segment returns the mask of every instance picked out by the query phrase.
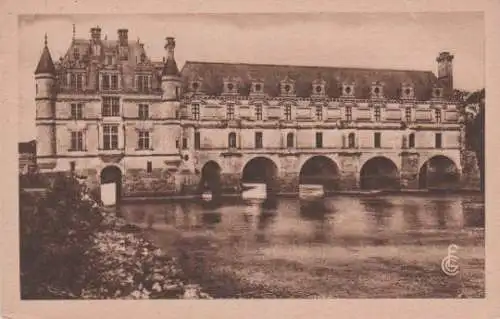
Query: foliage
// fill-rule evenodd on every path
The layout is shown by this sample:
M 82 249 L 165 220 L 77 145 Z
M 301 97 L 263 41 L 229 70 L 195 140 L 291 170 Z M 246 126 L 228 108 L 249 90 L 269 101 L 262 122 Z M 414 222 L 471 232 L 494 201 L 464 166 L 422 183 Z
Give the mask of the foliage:
M 456 98 L 460 101 L 461 109 L 465 122 L 465 142 L 467 148 L 475 152 L 478 163 L 481 179 L 481 188 L 484 189 L 485 147 L 484 141 L 485 137 L 485 88 L 472 93 L 468 93 L 463 91 L 456 91 Z
M 58 176 L 46 193 L 38 194 L 30 193 L 20 190 L 20 215 L 21 293 L 23 299 L 65 299 L 76 298 L 93 299 L 126 298 L 138 299 L 145 298 L 209 298 L 196 286 L 184 284 L 185 278 L 175 259 L 170 258 L 141 236 L 140 231 L 131 230 L 124 220 L 117 218 L 114 212 L 103 209 L 89 194 L 88 190 L 74 177 Z

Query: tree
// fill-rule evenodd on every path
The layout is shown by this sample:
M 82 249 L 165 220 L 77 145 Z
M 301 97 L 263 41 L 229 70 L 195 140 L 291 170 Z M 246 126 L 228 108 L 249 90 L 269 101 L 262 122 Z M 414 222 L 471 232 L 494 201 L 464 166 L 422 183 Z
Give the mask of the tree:
M 475 152 L 479 169 L 481 182 L 481 190 L 484 190 L 485 148 L 484 139 L 485 141 L 485 88 L 471 93 L 455 90 L 455 98 L 460 102 L 460 106 L 465 125 L 465 147 Z

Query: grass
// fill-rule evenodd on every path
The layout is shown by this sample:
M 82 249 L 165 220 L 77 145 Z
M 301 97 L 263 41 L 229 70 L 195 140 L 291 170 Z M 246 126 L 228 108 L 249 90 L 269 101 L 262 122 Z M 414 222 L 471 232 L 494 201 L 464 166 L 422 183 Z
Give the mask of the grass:
M 422 236 L 409 236 L 387 240 L 360 241 L 355 238 L 348 238 L 332 246 L 320 245 L 312 243 L 300 243 L 296 245 L 282 244 L 269 246 L 253 241 L 235 242 L 238 238 L 215 239 L 209 234 L 197 234 L 186 232 L 152 230 L 147 233 L 155 242 L 178 258 L 188 278 L 194 282 L 200 283 L 206 292 L 216 298 L 478 298 L 484 298 L 484 230 L 479 230 L 455 233 L 445 232 Z M 447 253 L 447 247 L 451 242 L 459 245 L 460 274 L 454 277 L 446 276 L 441 269 L 441 260 Z

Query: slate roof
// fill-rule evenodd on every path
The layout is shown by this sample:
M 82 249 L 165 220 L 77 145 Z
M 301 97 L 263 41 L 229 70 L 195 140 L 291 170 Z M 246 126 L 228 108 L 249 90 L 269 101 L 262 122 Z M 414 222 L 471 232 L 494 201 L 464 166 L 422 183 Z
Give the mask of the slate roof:
M 287 77 L 295 80 L 296 97 L 310 97 L 312 90 L 312 82 L 318 78 L 326 81 L 326 92 L 329 97 L 340 97 L 342 83 L 355 82 L 355 97 L 361 99 L 369 99 L 372 83 L 378 81 L 384 84 L 383 92 L 385 97 L 391 99 L 399 99 L 402 83 L 410 83 L 414 85 L 416 100 L 427 100 L 431 97 L 433 85 L 438 85 L 437 77 L 430 71 L 402 70 L 333 67 L 277 65 L 261 64 L 229 63 L 203 62 L 187 61 L 181 71 L 184 89 L 188 91 L 190 82 L 197 78 L 201 78 L 201 84 L 200 91 L 209 95 L 220 95 L 223 87 L 223 79 L 227 77 L 237 78 L 239 83 L 239 93 L 244 96 L 249 94 L 252 79 L 261 79 L 264 83 L 264 92 L 272 97 L 280 95 L 279 83 Z
M 179 70 L 178 68 L 175 60 L 171 58 L 168 58 L 163 69 L 162 74 L 163 75 L 167 75 L 178 76 L 179 74 Z
M 35 74 L 43 74 L 41 73 L 55 74 L 55 68 L 48 47 L 45 45 L 42 52 L 41 56 L 35 71 Z

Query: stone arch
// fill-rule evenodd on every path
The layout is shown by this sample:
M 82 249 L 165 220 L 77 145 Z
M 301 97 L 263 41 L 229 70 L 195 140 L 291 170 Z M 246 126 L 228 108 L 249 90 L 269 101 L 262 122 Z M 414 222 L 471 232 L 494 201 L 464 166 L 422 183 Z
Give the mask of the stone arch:
M 396 189 L 400 187 L 400 175 L 396 163 L 392 160 L 384 156 L 376 156 L 366 161 L 362 166 L 360 172 L 360 188 L 365 189 Z
M 443 155 L 436 155 L 431 157 L 423 163 L 419 170 L 419 188 L 426 189 L 455 189 L 460 187 L 460 172 L 458 167 L 454 160 L 447 156 Z
M 221 172 L 222 170 L 220 165 L 215 161 L 209 159 L 203 166 L 201 170 L 201 178 L 199 183 L 199 187 L 201 191 L 205 190 L 209 190 L 213 193 L 220 193 L 221 189 Z
M 325 191 L 330 191 L 338 189 L 338 187 L 340 180 L 340 170 L 337 163 L 330 158 L 322 155 L 317 155 L 309 158 L 302 164 L 299 175 L 299 184 L 311 184 L 322 185 Z
M 100 175 L 100 184 L 113 183 L 115 183 L 116 187 L 116 200 L 117 202 L 121 199 L 122 193 L 123 176 L 122 171 L 119 166 L 113 165 L 107 165 L 101 170 Z
M 260 156 L 249 159 L 243 167 L 241 175 L 241 183 L 261 183 L 266 184 L 267 189 L 269 193 L 275 193 L 279 190 L 278 183 L 278 165 L 271 159 L 267 157 Z

